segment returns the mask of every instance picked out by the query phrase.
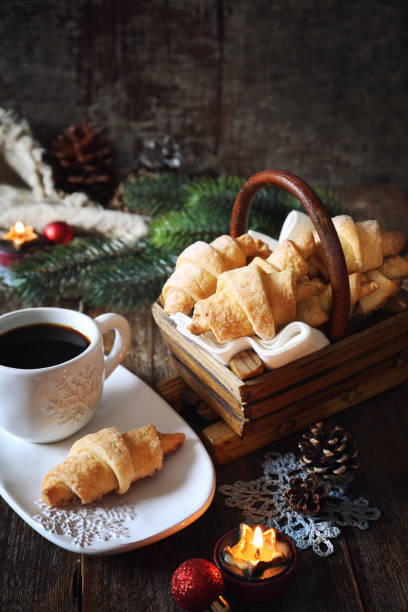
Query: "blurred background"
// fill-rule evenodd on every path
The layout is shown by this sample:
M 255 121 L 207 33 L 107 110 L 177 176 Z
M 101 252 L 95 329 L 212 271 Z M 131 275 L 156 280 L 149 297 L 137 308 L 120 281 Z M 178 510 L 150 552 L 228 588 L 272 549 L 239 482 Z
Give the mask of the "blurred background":
M 365 0 L 354 2 L 342 0 L 136 0 L 9 0 L 0 6 L 0 104 L 27 119 L 36 138 L 47 148 L 62 129 L 85 118 L 106 129 L 115 149 L 120 174 L 125 177 L 135 166 L 144 139 L 171 135 L 180 147 L 183 171 L 199 175 L 216 175 L 223 172 L 246 177 L 264 168 L 282 168 L 292 171 L 314 185 L 337 187 L 391 183 L 408 190 L 408 140 L 406 136 L 408 100 L 407 53 L 408 5 L 405 0 Z

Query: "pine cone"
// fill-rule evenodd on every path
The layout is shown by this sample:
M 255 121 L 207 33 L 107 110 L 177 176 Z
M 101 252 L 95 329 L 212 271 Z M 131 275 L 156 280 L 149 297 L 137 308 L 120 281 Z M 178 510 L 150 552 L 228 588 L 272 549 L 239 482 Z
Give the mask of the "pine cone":
M 117 182 L 117 175 L 113 160 L 113 154 L 110 141 L 104 137 L 105 129 L 94 129 L 92 124 L 84 120 L 80 126 L 72 125 L 59 134 L 53 145 L 52 156 L 52 163 L 57 187 L 69 193 L 80 191 L 85 192 L 90 198 L 103 203 L 107 202 L 112 196 Z
M 161 141 L 150 139 L 143 140 L 143 148 L 139 156 L 139 161 L 141 165 L 149 170 L 154 171 L 166 168 L 175 169 L 179 169 L 181 162 L 180 149 L 178 144 L 168 135 L 165 135 Z
M 325 480 L 338 480 L 349 476 L 351 472 L 359 467 L 358 451 L 352 442 L 350 434 L 345 432 L 342 427 L 338 425 L 331 429 L 325 426 L 320 422 L 312 426 L 303 434 L 298 446 L 301 452 L 300 462 L 308 474 L 314 474 L 319 478 Z
M 314 516 L 321 512 L 327 505 L 327 498 L 329 490 L 325 485 L 321 485 L 316 477 L 309 475 L 304 480 L 300 477 L 296 477 L 290 480 L 289 487 L 285 492 L 285 496 L 288 503 L 297 513 Z

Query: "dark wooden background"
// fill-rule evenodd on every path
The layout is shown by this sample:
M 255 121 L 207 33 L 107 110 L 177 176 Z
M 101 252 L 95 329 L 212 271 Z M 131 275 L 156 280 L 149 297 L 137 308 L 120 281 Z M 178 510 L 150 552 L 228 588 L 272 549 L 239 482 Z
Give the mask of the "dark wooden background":
M 237 173 L 244 176 L 268 167 L 282 167 L 299 174 L 313 184 L 339 186 L 385 182 L 408 188 L 407 168 L 408 148 L 406 135 L 408 100 L 407 55 L 408 3 L 404 0 L 363 0 L 355 2 L 336 0 L 57 0 L 10 0 L 0 3 L 0 106 L 12 108 L 28 119 L 36 135 L 46 147 L 60 130 L 85 116 L 107 129 L 117 148 L 120 171 L 125 174 L 134 167 L 143 138 L 171 133 L 181 146 L 185 169 L 195 173 Z

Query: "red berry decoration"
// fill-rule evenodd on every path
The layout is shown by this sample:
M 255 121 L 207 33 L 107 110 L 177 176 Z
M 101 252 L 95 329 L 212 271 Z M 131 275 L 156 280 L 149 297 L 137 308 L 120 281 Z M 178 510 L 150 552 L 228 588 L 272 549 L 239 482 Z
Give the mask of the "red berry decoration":
M 62 221 L 57 221 L 51 223 L 45 227 L 44 232 L 43 232 L 47 239 L 55 243 L 60 244 L 69 242 L 73 239 L 74 235 L 74 231 L 72 227 L 68 224 Z
M 212 563 L 204 559 L 198 558 L 193 558 L 181 564 L 175 571 L 172 577 L 171 586 L 171 590 L 174 600 L 183 608 L 190 611 L 201 611 L 208 607 L 223 591 L 223 580 L 222 575 L 218 568 Z

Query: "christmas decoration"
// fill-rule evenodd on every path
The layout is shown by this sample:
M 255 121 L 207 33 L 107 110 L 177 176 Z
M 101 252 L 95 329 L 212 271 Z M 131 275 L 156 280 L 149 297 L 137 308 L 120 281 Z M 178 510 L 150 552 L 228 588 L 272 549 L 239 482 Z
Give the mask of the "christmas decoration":
M 18 221 L 11 226 L 7 232 L 0 236 L 0 262 L 1 266 L 6 267 L 26 256 L 34 253 L 39 247 L 43 246 L 43 240 L 34 230 L 32 226 L 25 225 L 20 221 Z
M 115 209 L 146 215 L 153 217 L 159 214 L 173 210 L 179 210 L 183 205 L 188 193 L 188 187 L 193 182 L 191 178 L 178 173 L 154 173 L 144 172 L 139 174 L 131 174 L 123 181 L 119 185 L 116 190 L 115 195 L 111 202 L 111 207 Z
M 114 238 L 125 237 L 129 240 L 135 240 L 146 234 L 147 229 L 144 221 L 140 215 L 106 210 L 100 205 L 90 200 L 86 194 L 81 192 L 65 193 L 55 187 L 52 168 L 44 161 L 45 151 L 33 137 L 27 121 L 18 118 L 13 112 L 0 108 L 0 227 L 4 230 L 14 224 L 17 219 L 23 219 L 25 224 L 33 226 L 37 232 L 42 232 L 45 226 L 51 222 L 58 220 L 70 223 L 75 217 L 75 226 L 83 232 L 93 232 Z
M 111 198 L 117 182 L 116 171 L 113 161 L 113 154 L 110 141 L 105 137 L 105 130 L 101 128 L 97 129 L 89 122 L 84 119 L 81 125 L 72 125 L 61 132 L 53 143 L 52 160 L 56 184 L 66 192 L 83 191 L 97 201 L 106 202 Z
M 235 196 L 244 181 L 238 178 L 222 176 L 215 179 L 191 179 L 176 173 L 137 175 L 122 183 L 123 189 L 122 202 L 129 210 L 156 215 L 150 223 L 148 236 L 137 242 L 136 238 L 143 233 L 143 220 L 139 215 L 102 209 L 104 216 L 117 215 L 124 223 L 116 228 L 116 232 L 123 227 L 121 240 L 111 240 L 99 238 L 75 239 L 67 245 L 57 245 L 32 258 L 23 260 L 13 270 L 10 282 L 24 305 L 43 304 L 49 300 L 78 295 L 86 302 L 95 306 L 122 309 L 130 309 L 155 300 L 172 271 L 177 256 L 181 249 L 196 240 L 210 241 L 224 233 L 229 233 L 230 216 Z M 283 219 L 295 201 L 283 199 L 283 192 L 265 190 L 257 195 L 254 204 L 254 213 L 250 219 L 250 228 L 259 228 L 266 232 L 278 234 L 276 219 Z M 87 213 L 96 222 L 86 226 L 90 231 L 112 232 L 109 219 L 101 218 L 100 208 L 91 213 L 89 209 L 78 208 L 75 214 L 75 226 L 81 220 L 85 226 L 81 213 Z M 327 200 L 333 211 L 339 206 L 333 195 L 329 194 Z M 138 221 L 132 228 L 131 219 Z M 269 207 L 272 213 L 266 213 Z M 127 227 L 129 235 L 125 236 Z
M 220 570 L 212 563 L 204 559 L 198 558 L 193 558 L 183 563 L 177 568 L 173 574 L 171 584 L 171 590 L 174 600 L 184 609 L 197 612 L 206 609 L 223 591 L 223 579 Z
M 67 244 L 57 244 L 46 248 L 34 256 L 25 258 L 12 271 L 8 282 L 24 305 L 39 305 L 62 299 L 81 296 L 85 303 L 98 307 L 113 307 L 122 311 L 129 310 L 148 302 L 153 302 L 159 295 L 165 278 L 171 274 L 176 260 L 176 256 L 164 253 L 153 247 L 146 241 L 127 242 L 119 240 L 110 240 L 103 237 L 77 238 Z
M 139 161 L 141 165 L 151 171 L 156 171 L 164 168 L 179 169 L 181 164 L 181 155 L 179 145 L 174 141 L 170 135 L 166 135 L 161 140 L 147 139 L 143 140 L 143 147 L 139 157 Z
M 72 227 L 68 224 L 62 221 L 56 221 L 49 224 L 45 227 L 44 232 L 43 232 L 47 239 L 52 242 L 58 244 L 68 243 L 73 239 L 74 235 L 74 231 Z
M 92 206 L 84 201 L 85 195 L 77 193 L 66 196 L 63 202 L 57 203 L 35 202 L 27 203 L 29 197 L 25 194 L 13 194 L 4 199 L 8 204 L 7 208 L 1 209 L 1 194 L 4 190 L 0 185 L 0 228 L 9 227 L 18 218 L 24 219 L 25 223 L 34 226 L 37 232 L 42 232 L 47 225 L 55 221 L 63 221 L 70 224 L 74 220 L 76 229 L 83 234 L 103 235 L 112 238 L 120 238 L 130 240 L 135 240 L 147 234 L 147 223 L 140 215 L 108 210 L 100 206 Z
M 349 477 L 359 466 L 358 451 L 352 442 L 350 434 L 346 433 L 341 426 L 338 425 L 333 428 L 327 427 L 323 423 L 319 422 L 309 428 L 303 435 L 299 443 L 300 454 L 300 463 L 308 474 L 313 474 L 326 481 L 334 481 Z
M 14 248 L 19 249 L 28 242 L 29 243 L 38 239 L 38 235 L 34 231 L 33 226 L 25 226 L 22 222 L 18 221 L 4 234 L 0 238 L 5 241 L 10 241 Z
M 307 476 L 292 452 L 282 455 L 278 453 L 267 453 L 263 465 L 263 474 L 260 478 L 247 482 L 239 481 L 232 485 L 223 485 L 217 490 L 226 496 L 226 505 L 232 508 L 242 508 L 244 521 L 251 524 L 260 524 L 276 528 L 292 538 L 297 548 L 304 549 L 311 547 L 318 556 L 329 556 L 334 549 L 331 539 L 338 537 L 340 533 L 339 527 L 357 527 L 362 530 L 368 528 L 370 521 L 378 519 L 381 515 L 379 509 L 368 506 L 368 501 L 362 497 L 352 499 L 346 495 L 345 488 L 336 483 L 331 485 L 327 506 L 318 516 L 302 515 L 287 504 L 285 494 L 295 473 L 303 479 Z
M 301 514 L 307 514 L 311 516 L 315 516 L 321 512 L 327 504 L 327 498 L 329 490 L 326 486 L 319 484 L 319 481 L 313 476 L 307 476 L 304 480 L 300 477 L 292 478 L 289 483 L 289 487 L 285 492 L 285 496 L 288 503 L 292 509 Z

